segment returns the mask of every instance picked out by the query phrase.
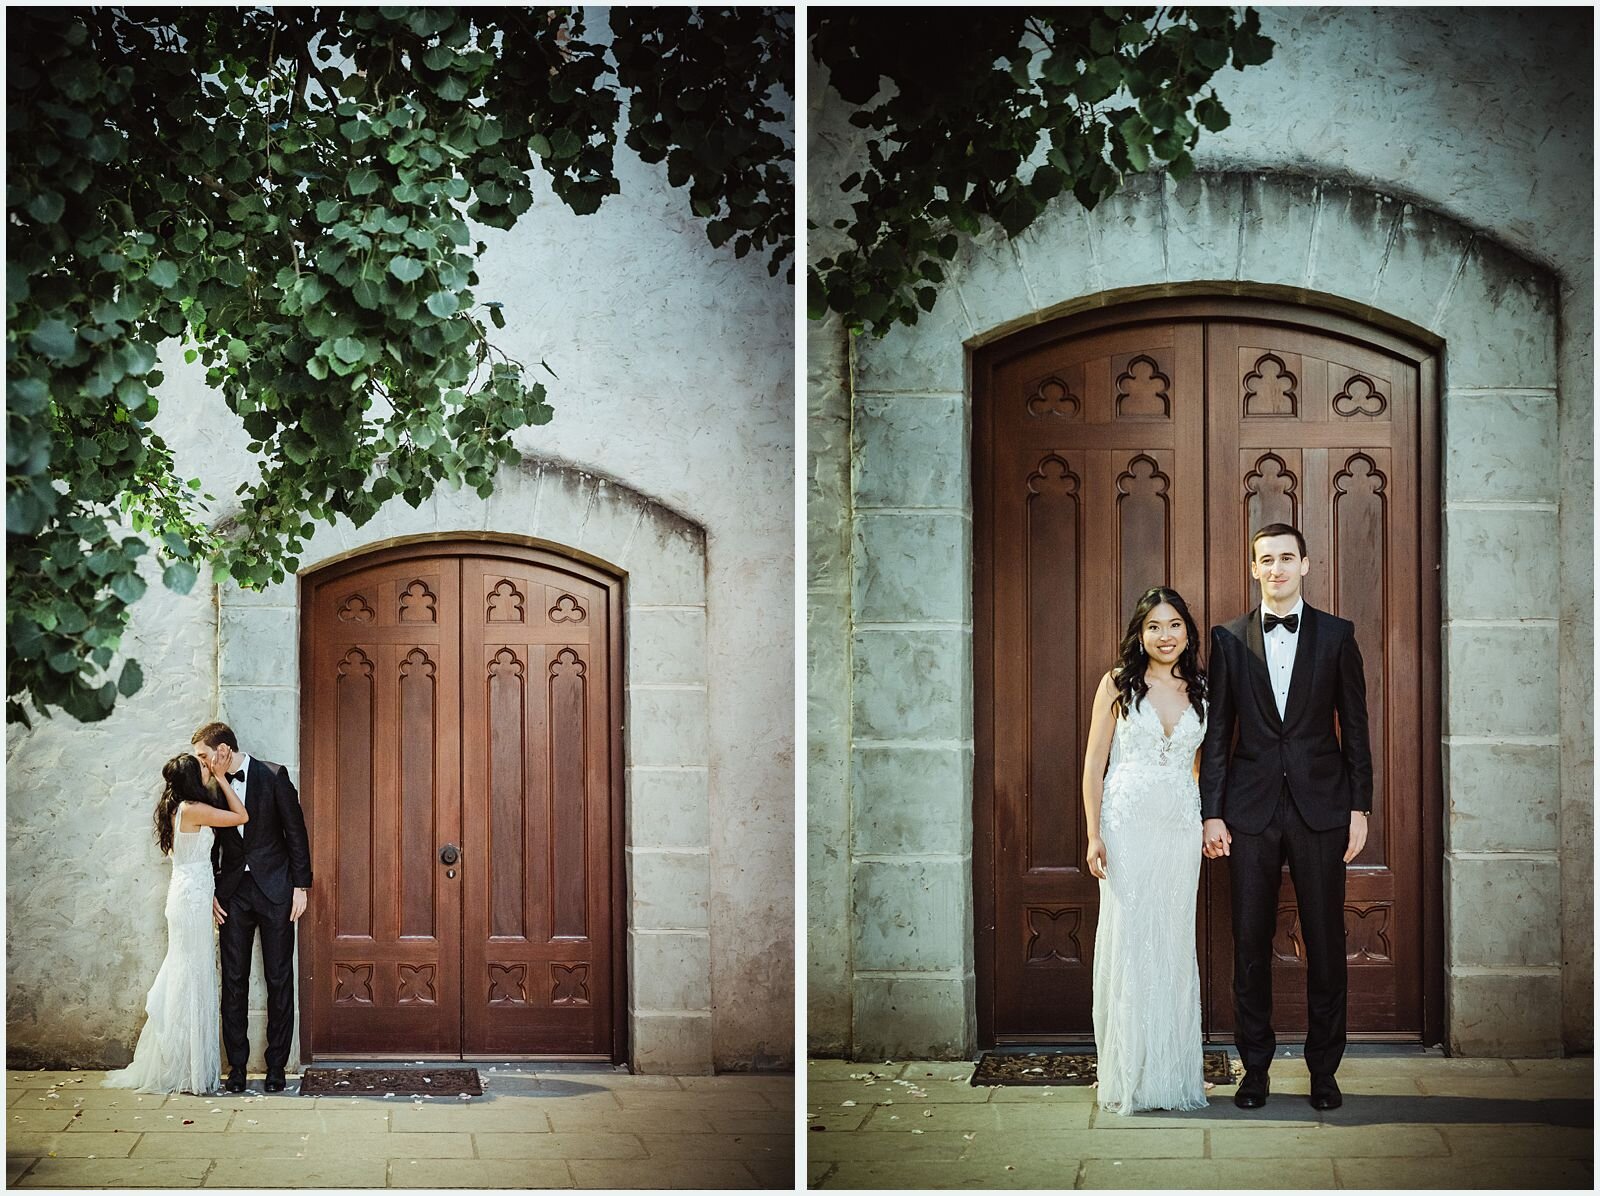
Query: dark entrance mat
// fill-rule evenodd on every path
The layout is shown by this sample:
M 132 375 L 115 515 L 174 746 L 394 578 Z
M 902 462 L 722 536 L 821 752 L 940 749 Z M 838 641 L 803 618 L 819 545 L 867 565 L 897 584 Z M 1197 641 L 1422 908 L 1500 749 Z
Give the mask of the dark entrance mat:
M 470 1067 L 415 1068 L 393 1069 L 363 1068 L 320 1068 L 312 1067 L 301 1073 L 299 1095 L 337 1096 L 342 1095 L 407 1095 L 420 1094 L 454 1098 L 462 1094 L 482 1096 L 483 1090 L 478 1071 Z
M 1071 1054 L 1058 1052 L 1025 1054 L 986 1052 L 979 1062 L 970 1080 L 971 1086 L 1084 1086 L 1093 1084 L 1096 1079 L 1097 1056 L 1092 1053 Z M 1227 1051 L 1213 1050 L 1204 1053 L 1204 1079 L 1215 1084 L 1235 1084 L 1242 1076 L 1242 1070 L 1232 1063 Z

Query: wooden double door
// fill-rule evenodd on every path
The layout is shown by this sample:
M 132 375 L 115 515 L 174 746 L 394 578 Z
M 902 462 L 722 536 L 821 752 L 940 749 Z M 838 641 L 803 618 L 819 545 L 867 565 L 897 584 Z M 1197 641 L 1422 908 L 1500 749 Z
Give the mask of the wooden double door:
M 1407 340 L 1343 318 L 1260 301 L 1175 299 L 1042 327 L 981 351 L 974 360 L 975 610 L 975 867 L 980 1036 L 985 1044 L 1090 1040 L 1098 882 L 1086 872 L 1081 776 L 1091 703 L 1141 592 L 1155 584 L 1173 585 L 1187 600 L 1208 652 L 1210 630 L 1260 602 L 1248 568 L 1250 533 L 1269 521 L 1298 525 L 1308 540 L 1307 602 L 1354 622 L 1365 663 L 1376 794 L 1367 847 L 1349 869 L 1345 915 L 1352 1039 L 1436 1042 L 1442 1027 L 1438 725 L 1436 358 Z M 1204 1026 L 1209 1040 L 1232 1036 L 1232 948 L 1227 861 L 1204 862 L 1196 909 Z M 1274 946 L 1274 1021 L 1282 1038 L 1304 1036 L 1304 953 L 1292 886 L 1285 868 Z
M 471 541 L 418 544 L 363 556 L 310 576 L 302 593 L 303 786 L 315 877 L 307 943 L 302 938 L 302 1052 L 309 1057 L 620 1057 L 622 1021 L 620 746 L 620 583 L 608 574 L 541 549 Z

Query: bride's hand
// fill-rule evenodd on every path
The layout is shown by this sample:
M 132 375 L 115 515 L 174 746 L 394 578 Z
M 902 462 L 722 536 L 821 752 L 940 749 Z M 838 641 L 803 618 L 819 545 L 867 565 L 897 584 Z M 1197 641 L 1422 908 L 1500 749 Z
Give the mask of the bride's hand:
M 1106 853 L 1104 841 L 1098 836 L 1094 836 L 1089 839 L 1086 854 L 1086 860 L 1090 873 L 1098 879 L 1106 879 Z

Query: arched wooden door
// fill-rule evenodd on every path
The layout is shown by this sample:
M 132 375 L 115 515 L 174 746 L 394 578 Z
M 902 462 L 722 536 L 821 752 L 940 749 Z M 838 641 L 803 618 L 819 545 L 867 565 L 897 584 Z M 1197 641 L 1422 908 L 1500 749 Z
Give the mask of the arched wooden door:
M 1371 1040 L 1435 1041 L 1442 1027 L 1438 733 L 1436 362 L 1427 349 L 1347 319 L 1274 303 L 1174 299 L 1044 326 L 980 351 L 974 362 L 975 612 L 975 867 L 980 1036 L 984 1044 L 1091 1040 L 1091 979 L 1099 886 L 1083 867 L 1085 836 L 1080 780 L 1091 699 L 1140 592 L 1157 583 L 1183 592 L 1202 631 L 1256 605 L 1260 594 L 1248 577 L 1248 537 L 1255 526 L 1277 520 L 1296 523 L 1306 533 L 1312 565 L 1306 600 L 1355 622 L 1367 669 L 1376 788 L 1369 844 L 1349 872 L 1346 920 L 1350 978 L 1349 1034 Z M 1206 1032 L 1214 1040 L 1232 1036 L 1232 951 L 1226 862 L 1203 866 L 1197 925 Z M 1305 1028 L 1303 958 L 1292 889 L 1285 871 L 1275 966 L 1275 1027 L 1291 1040 Z
M 302 941 L 302 1052 L 308 1057 L 622 1057 L 623 1029 L 621 814 L 621 582 L 605 572 L 545 550 L 491 542 L 425 542 L 364 555 L 310 575 L 302 586 L 303 785 L 316 884 Z

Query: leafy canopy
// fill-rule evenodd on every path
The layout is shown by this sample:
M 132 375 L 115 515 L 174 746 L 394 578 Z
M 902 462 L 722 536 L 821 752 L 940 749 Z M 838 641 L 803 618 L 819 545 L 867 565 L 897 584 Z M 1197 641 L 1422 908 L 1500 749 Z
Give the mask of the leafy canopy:
M 987 219 L 1014 238 L 1064 191 L 1088 209 L 1117 191 L 1124 176 L 1164 165 L 1177 178 L 1188 176 L 1201 127 L 1220 132 L 1231 118 L 1208 84 L 1229 61 L 1238 70 L 1267 61 L 1273 48 L 1254 9 L 1208 8 L 1071 8 L 1040 10 L 958 7 L 920 10 L 914 22 L 892 9 L 814 9 L 810 46 L 839 96 L 857 108 L 849 121 L 868 132 L 867 161 L 839 184 L 854 197 L 851 217 L 834 221 L 850 245 L 808 271 L 808 311 L 814 319 L 836 311 L 850 327 L 884 335 L 895 323 L 915 324 L 920 311 L 931 311 L 962 234 L 975 235 Z
M 471 222 L 508 229 L 533 206 L 532 170 L 577 214 L 593 213 L 618 187 L 612 167 L 623 94 L 630 94 L 627 143 L 684 187 L 712 245 L 770 253 L 769 273 L 793 258 L 792 145 L 780 135 L 779 91 L 792 98 L 792 13 L 779 10 L 615 10 L 611 46 L 585 41 L 581 10 L 394 8 L 165 9 L 39 8 L 8 12 L 7 515 L 8 722 L 56 708 L 95 721 L 143 684 L 135 659 L 109 677 L 131 606 L 146 591 L 138 561 L 154 548 L 168 588 L 187 593 L 206 561 L 244 586 L 260 587 L 291 574 L 316 521 L 365 523 L 394 495 L 418 506 L 441 481 L 462 482 L 487 497 L 497 465 L 515 459 L 510 432 L 553 417 L 544 386 L 492 345 L 486 323 L 504 328 L 502 302 L 479 300 Z M 158 344 L 175 336 L 239 419 L 262 471 L 237 488 L 238 515 L 219 529 L 197 481 L 177 478 L 170 449 L 150 426 L 158 411 Z

